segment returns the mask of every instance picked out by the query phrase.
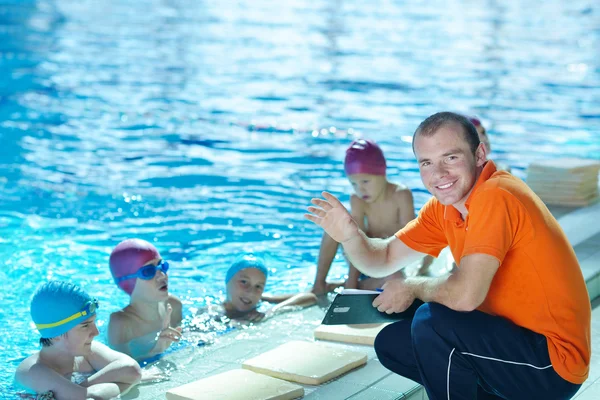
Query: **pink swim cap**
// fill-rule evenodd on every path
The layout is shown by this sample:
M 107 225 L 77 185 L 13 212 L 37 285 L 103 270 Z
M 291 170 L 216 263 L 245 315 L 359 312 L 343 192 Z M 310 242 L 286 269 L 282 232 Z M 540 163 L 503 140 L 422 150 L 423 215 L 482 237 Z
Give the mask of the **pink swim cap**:
M 128 239 L 118 244 L 113 250 L 109 258 L 109 262 L 111 273 L 114 279 L 122 277 L 136 272 L 145 264 L 152 260 L 160 257 L 158 250 L 150 243 L 144 240 L 138 239 Z M 136 283 L 136 278 L 131 278 L 118 283 L 118 285 L 122 290 L 131 295 Z
M 373 141 L 365 139 L 359 139 L 352 142 L 346 151 L 346 155 L 344 165 L 346 175 L 362 174 L 379 175 L 386 176 L 386 160 L 380 147 Z
M 482 126 L 482 124 L 480 120 L 475 116 L 465 115 L 466 118 L 476 127 Z

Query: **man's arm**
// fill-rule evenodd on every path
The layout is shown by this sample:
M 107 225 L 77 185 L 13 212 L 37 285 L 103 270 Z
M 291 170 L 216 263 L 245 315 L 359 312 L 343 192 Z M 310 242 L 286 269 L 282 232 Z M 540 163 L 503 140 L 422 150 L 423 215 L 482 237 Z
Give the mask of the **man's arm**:
M 367 275 L 374 277 L 385 277 L 395 272 L 411 262 L 416 260 L 424 255 L 409 247 L 395 237 L 384 239 L 368 238 L 364 232 L 360 230 L 356 222 L 338 199 L 334 196 L 327 192 L 323 192 L 324 199 L 313 199 L 312 203 L 318 207 L 311 206 L 307 209 L 313 214 L 305 214 L 306 218 L 319 225 L 335 240 L 342 244 L 348 257 L 356 268 Z
M 425 302 L 437 302 L 457 311 L 473 311 L 482 304 L 486 297 L 493 279 L 500 265 L 496 258 L 486 254 L 479 253 L 466 256 L 461 259 L 460 265 L 455 272 L 438 280 L 419 277 L 407 279 L 407 283 L 416 297 Z
M 412 277 L 405 280 L 399 279 L 387 282 L 383 287 L 384 292 L 374 300 L 373 304 L 380 311 L 391 313 L 404 311 L 417 298 L 425 302 L 436 302 L 456 311 L 470 312 L 474 310 L 482 304 L 486 297 L 493 279 L 501 263 L 494 257 L 480 253 L 466 256 L 462 258 L 460 265 L 455 271 L 447 275 L 435 278 L 421 277 Z
M 119 383 L 133 385 L 139 382 L 141 378 L 141 369 L 138 363 L 130 357 L 122 353 L 113 350 L 101 343 L 94 341 L 92 343 L 92 351 L 85 358 L 97 372 L 95 373 L 82 383 L 82 386 L 90 386 L 102 383 Z
M 386 239 L 368 238 L 364 232 L 358 230 L 355 236 L 342 244 L 349 259 L 356 268 L 368 276 L 375 278 L 382 278 L 391 275 L 409 264 L 424 256 L 424 254 L 416 251 L 409 247 L 394 236 Z

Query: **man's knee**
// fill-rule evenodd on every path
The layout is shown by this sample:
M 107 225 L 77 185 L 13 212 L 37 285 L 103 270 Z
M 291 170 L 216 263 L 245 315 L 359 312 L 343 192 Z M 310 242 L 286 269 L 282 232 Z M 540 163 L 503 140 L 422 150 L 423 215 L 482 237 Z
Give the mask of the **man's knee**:
M 413 339 L 413 343 L 420 338 L 428 337 L 432 334 L 439 334 L 443 327 L 452 325 L 448 322 L 452 319 L 452 314 L 456 313 L 456 312 L 443 305 L 436 303 L 423 303 L 417 310 L 412 321 L 411 330 L 411 336 Z
M 381 330 L 375 338 L 374 347 L 379 359 L 386 358 L 390 358 L 394 359 L 406 357 L 407 353 L 412 353 L 410 332 L 411 328 L 410 324 L 410 320 L 402 320 L 388 325 Z
M 395 333 L 395 329 L 393 327 L 393 323 L 383 328 L 377 335 L 374 342 L 374 348 L 378 356 L 380 355 L 380 352 L 384 352 L 388 349 L 394 345 L 394 339 L 395 337 L 397 342 L 397 337 Z
M 410 320 L 404 320 L 389 325 L 382 329 L 377 336 L 375 340 L 374 347 L 378 358 L 381 364 L 388 369 L 400 375 L 419 382 L 419 375 L 412 349 L 410 334 Z

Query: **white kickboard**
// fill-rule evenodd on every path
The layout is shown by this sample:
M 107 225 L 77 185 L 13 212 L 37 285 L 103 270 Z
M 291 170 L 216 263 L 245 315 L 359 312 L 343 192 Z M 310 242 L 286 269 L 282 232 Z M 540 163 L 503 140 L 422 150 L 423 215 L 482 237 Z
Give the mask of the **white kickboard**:
M 390 323 L 378 323 L 376 324 L 346 325 L 319 325 L 314 331 L 314 339 L 365 345 L 373 346 L 377 334 L 386 326 Z
M 304 388 L 298 385 L 268 376 L 255 373 L 251 371 L 243 369 L 236 369 L 198 380 L 169 390 L 166 394 L 166 400 L 220 400 L 224 399 L 233 400 L 290 400 L 302 397 L 304 396 Z
M 292 341 L 244 362 L 242 367 L 259 373 L 290 381 L 312 385 L 318 385 L 341 375 L 366 363 L 368 358 L 365 353 L 341 349 L 318 343 L 302 341 Z

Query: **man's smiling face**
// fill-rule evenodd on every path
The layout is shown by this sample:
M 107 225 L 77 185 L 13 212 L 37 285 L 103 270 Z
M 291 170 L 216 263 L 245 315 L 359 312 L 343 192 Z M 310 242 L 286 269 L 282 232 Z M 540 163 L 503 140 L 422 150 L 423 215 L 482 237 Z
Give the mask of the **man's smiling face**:
M 420 134 L 415 137 L 414 149 L 423 183 L 430 193 L 434 196 L 444 205 L 452 205 L 462 212 L 464 208 L 464 204 L 477 180 L 481 166 L 485 163 L 485 148 L 480 144 L 474 155 L 471 150 L 460 125 L 455 123 L 448 123 L 441 126 L 433 135 L 427 136 Z

